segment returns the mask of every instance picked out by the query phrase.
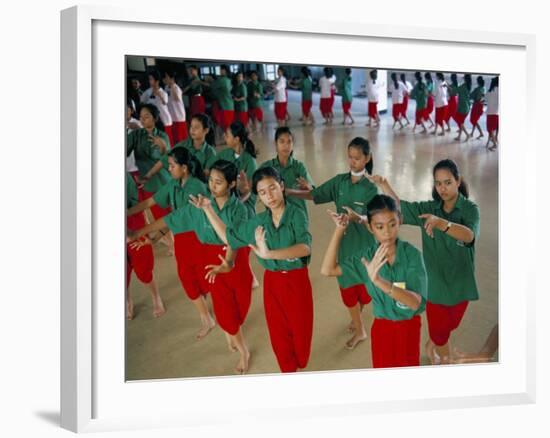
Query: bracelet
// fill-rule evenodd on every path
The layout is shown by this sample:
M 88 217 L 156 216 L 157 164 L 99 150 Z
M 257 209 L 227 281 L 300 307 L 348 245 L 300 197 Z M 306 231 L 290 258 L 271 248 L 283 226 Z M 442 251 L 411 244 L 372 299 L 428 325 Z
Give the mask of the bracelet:
M 158 231 L 164 236 L 167 234 L 161 230 Z
M 448 232 L 452 225 L 452 222 L 448 221 L 448 222 L 444 231 L 442 232 L 446 233 Z

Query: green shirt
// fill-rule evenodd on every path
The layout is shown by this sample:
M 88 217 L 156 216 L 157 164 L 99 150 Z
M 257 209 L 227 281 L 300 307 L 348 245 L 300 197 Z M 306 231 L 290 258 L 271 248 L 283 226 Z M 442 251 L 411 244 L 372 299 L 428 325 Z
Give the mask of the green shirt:
M 458 86 L 456 86 L 452 84 L 448 84 L 448 92 L 449 96 L 456 96 L 457 94 Z
M 346 173 L 337 175 L 319 186 L 312 191 L 314 204 L 321 204 L 331 202 L 335 202 L 337 213 L 345 213 L 344 206 L 348 207 L 360 214 L 364 214 L 367 205 L 378 192 L 377 187 L 364 176 L 357 183 L 352 183 L 351 173 Z M 354 223 L 350 223 L 347 228 L 339 249 L 338 260 L 341 261 L 359 252 L 365 248 L 374 245 L 375 241 L 373 236 L 363 224 Z M 340 278 L 338 280 L 342 286 Z
M 126 172 L 126 208 L 128 209 L 134 206 L 139 202 L 138 195 L 138 190 L 134 180 L 130 174 Z
M 271 210 L 267 210 L 253 217 L 246 222 L 242 223 L 238 226 L 234 226 L 227 229 L 227 236 L 228 242 L 232 249 L 236 249 L 251 244 L 255 244 L 255 231 L 258 226 L 262 226 L 265 230 L 266 242 L 269 249 L 274 250 L 287 248 L 297 244 L 305 244 L 311 247 L 311 235 L 308 230 L 308 221 L 307 217 L 302 209 L 290 203 L 287 203 L 278 227 L 273 224 Z M 259 262 L 265 269 L 272 271 L 287 271 L 301 268 L 308 265 L 310 256 L 300 258 L 281 260 L 268 260 L 257 257 Z
M 189 195 L 193 195 L 195 196 L 199 194 L 206 195 L 208 192 L 205 184 L 197 178 L 190 176 L 182 186 L 180 180 L 172 179 L 155 193 L 153 197 L 154 201 L 162 208 L 167 208 L 169 205 L 173 211 L 189 204 Z
M 248 112 L 248 105 L 247 98 L 248 94 L 246 85 L 242 82 L 235 85 L 232 90 L 232 94 L 234 98 L 240 98 L 244 97 L 245 99 L 242 101 L 234 101 L 235 111 L 240 112 Z
M 237 166 L 239 172 L 244 171 L 248 180 L 252 185 L 252 176 L 257 168 L 256 160 L 250 153 L 245 150 L 238 156 L 232 148 L 226 148 L 217 155 L 218 159 L 223 159 L 233 163 Z M 251 215 L 255 215 L 255 209 L 257 196 L 252 192 L 244 205 L 248 208 Z
M 414 202 L 400 201 L 404 224 L 420 226 L 422 231 L 423 255 L 428 275 L 428 300 L 433 303 L 447 305 L 454 305 L 464 301 L 473 301 L 479 298 L 475 275 L 475 242 L 479 236 L 479 209 L 476 204 L 459 194 L 455 207 L 449 214 L 443 210 L 443 203 L 439 201 Z M 435 215 L 448 221 L 466 226 L 474 232 L 474 241 L 469 244 L 459 241 L 438 230 L 434 230 L 434 238 L 429 237 L 423 228 L 424 220 L 417 216 L 428 213 Z
M 210 244 L 223 245 L 223 241 L 219 238 L 203 210 L 196 207 L 188 203 L 188 204 L 172 212 L 163 218 L 165 223 L 174 234 L 190 231 L 194 231 L 201 242 L 205 244 Z M 221 211 L 213 197 L 208 195 L 212 202 L 212 206 L 218 215 L 227 227 L 237 227 L 244 221 L 248 220 L 248 213 L 246 207 L 239 201 L 237 197 L 232 195 L 226 202 Z
M 427 99 L 428 91 L 426 85 L 422 83 L 417 82 L 412 90 L 410 94 L 411 98 L 416 99 L 416 110 L 424 110 L 427 106 Z
M 216 151 L 213 146 L 209 145 L 208 143 L 204 142 L 198 150 L 194 146 L 193 141 L 189 136 L 189 138 L 180 142 L 175 145 L 175 147 L 185 147 L 199 162 L 204 170 L 208 170 L 214 163 L 218 159 Z
M 194 95 L 203 94 L 202 85 L 200 82 L 200 78 L 196 77 L 192 77 L 190 82 L 188 90 L 188 94 L 192 96 Z
M 249 108 L 257 108 L 261 106 L 262 99 L 263 93 L 263 88 L 262 84 L 258 81 L 249 81 L 247 85 L 248 91 L 248 102 Z M 256 96 L 255 93 L 259 93 L 259 96 Z
M 302 101 L 312 101 L 312 81 L 310 77 L 308 77 L 300 80 L 299 87 L 302 93 Z
M 392 283 L 406 283 L 397 286 L 419 294 L 422 299 L 418 309 L 414 310 L 390 297 L 371 282 L 366 269 L 361 259 L 363 257 L 371 261 L 379 246 L 378 242 L 359 253 L 347 259 L 339 265 L 346 280 L 345 287 L 361 283 L 365 285 L 372 300 L 374 317 L 396 321 L 410 319 L 425 310 L 427 295 L 427 281 L 426 270 L 419 250 L 409 243 L 398 239 L 397 244 L 394 264 L 384 263 L 379 272 L 379 277 Z
M 148 171 L 160 160 L 163 164 L 163 168 L 152 177 L 144 186 L 145 191 L 154 193 L 171 179 L 170 175 L 167 169 L 168 165 L 167 154 L 161 154 L 160 150 L 152 142 L 149 138 L 149 134 L 146 129 L 142 128 L 133 131 L 127 134 L 127 157 L 133 150 L 136 163 L 141 177 L 145 176 Z M 170 149 L 170 143 L 167 134 L 154 127 L 152 135 L 161 137 L 164 141 L 167 147 L 167 153 Z
M 274 167 L 280 174 L 286 188 L 298 189 L 297 178 L 301 177 L 307 180 L 310 185 L 314 186 L 313 181 L 304 164 L 291 156 L 284 168 L 279 161 L 278 156 L 261 164 L 259 168 L 270 167 Z M 289 196 L 287 201 L 303 209 L 307 217 L 307 208 L 305 200 Z
M 484 97 L 486 92 L 484 86 L 477 86 L 470 95 L 470 99 L 471 99 L 475 102 L 477 102 L 483 100 Z
M 468 114 L 470 110 L 470 93 L 467 86 L 464 83 L 458 87 L 457 91 L 458 99 L 458 103 L 457 112 L 461 114 Z
M 429 95 L 433 95 L 433 92 L 434 86 L 433 82 L 428 82 L 426 83 L 428 94 Z
M 219 104 L 221 109 L 227 111 L 234 110 L 234 104 L 233 99 L 231 95 L 232 86 L 231 81 L 228 77 L 224 76 L 219 76 L 214 82 L 212 86 L 214 93 Z
M 341 90 L 342 102 L 347 103 L 352 102 L 352 78 L 347 76 L 342 79 L 341 84 Z

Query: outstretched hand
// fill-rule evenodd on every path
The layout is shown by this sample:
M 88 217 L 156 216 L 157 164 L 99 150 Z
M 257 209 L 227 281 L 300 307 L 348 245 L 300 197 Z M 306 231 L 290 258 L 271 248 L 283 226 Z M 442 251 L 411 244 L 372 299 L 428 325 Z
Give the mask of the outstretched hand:
M 418 216 L 420 217 L 419 218 L 425 219 L 424 226 L 424 228 L 428 236 L 432 238 L 434 237 L 434 231 L 433 233 L 434 228 L 439 228 L 440 222 L 441 222 L 441 218 L 431 214 L 422 214 Z
M 207 271 L 205 278 L 209 283 L 214 283 L 216 275 L 229 272 L 233 269 L 232 268 L 227 260 L 220 253 L 218 256 L 222 264 L 216 265 L 212 264 L 204 266 Z
M 349 224 L 350 219 L 348 215 L 344 213 L 340 213 L 340 214 L 330 210 L 327 210 L 327 212 L 332 219 L 335 224 L 337 228 L 341 228 L 346 229 Z
M 189 196 L 189 202 L 195 207 L 200 209 L 204 209 L 210 206 L 211 206 L 211 200 L 203 195 L 201 194 L 196 195 L 198 196 L 190 195 Z
M 255 231 L 255 239 L 256 245 L 250 244 L 249 246 L 255 253 L 259 257 L 265 259 L 269 259 L 269 252 L 270 252 L 265 239 L 265 230 L 262 226 L 258 226 Z
M 381 268 L 387 261 L 387 257 L 388 249 L 387 245 L 381 244 L 373 257 L 370 261 L 364 257 L 361 260 L 367 270 L 369 277 L 374 284 L 380 279 L 378 275 Z

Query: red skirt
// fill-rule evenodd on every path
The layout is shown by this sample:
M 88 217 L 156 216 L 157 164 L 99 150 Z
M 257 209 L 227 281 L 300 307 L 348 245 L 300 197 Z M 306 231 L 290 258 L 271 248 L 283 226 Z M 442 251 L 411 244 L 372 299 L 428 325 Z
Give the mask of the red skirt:
M 444 106 L 442 107 L 436 108 L 435 116 L 435 120 L 436 124 L 441 126 L 442 127 L 443 127 L 443 123 L 448 119 L 447 115 L 448 111 L 448 106 Z
M 295 372 L 299 368 L 306 368 L 310 354 L 313 329 L 313 307 L 312 290 L 307 267 L 289 271 L 272 271 L 266 270 L 264 276 L 264 309 L 272 346 L 280 368 L 282 372 Z
M 392 106 L 392 115 L 395 121 L 399 120 L 400 116 L 402 116 L 403 112 L 403 103 L 399 104 L 398 103 L 394 103 Z
M 202 253 L 202 245 L 192 230 L 191 232 L 178 233 L 174 235 L 174 250 L 177 266 L 178 275 L 181 284 L 187 296 L 192 300 L 196 300 L 201 295 L 206 294 L 209 290 L 204 279 L 205 272 L 201 257 Z
M 253 108 L 249 109 L 249 117 L 260 122 L 264 121 L 263 120 L 263 112 L 262 108 L 258 107 L 257 108 Z
M 419 366 L 420 362 L 420 337 L 421 317 L 417 315 L 408 320 L 397 321 L 375 318 L 374 322 L 371 329 L 371 345 L 373 368 L 379 368 L 392 367 Z
M 421 124 L 425 117 L 425 109 L 417 109 L 415 113 L 415 124 Z
M 284 120 L 286 116 L 287 110 L 287 102 L 275 102 L 275 109 L 274 107 L 275 115 L 277 120 Z
M 330 97 L 328 98 L 320 98 L 320 110 L 322 114 L 324 117 L 329 116 L 332 112 L 332 108 L 331 99 Z
M 434 96 L 430 95 L 429 95 L 427 99 L 427 114 L 429 117 L 434 110 Z
M 249 248 L 240 248 L 237 252 L 235 260 L 235 266 L 229 273 L 219 274 L 216 277 L 214 283 L 210 284 L 210 289 L 214 312 L 217 322 L 223 330 L 231 335 L 235 335 L 244 322 L 250 307 L 251 302 L 253 277 L 249 262 Z M 218 245 L 202 244 L 202 250 L 203 276 L 207 273 L 206 265 L 220 265 L 219 255 L 225 256 L 227 246 L 222 245 Z
M 409 96 L 406 94 L 405 93 L 402 105 L 402 113 L 401 113 L 403 117 L 406 117 L 406 115 L 408 108 Z
M 129 287 L 132 271 L 135 271 L 136 275 L 141 282 L 148 285 L 153 279 L 154 257 L 152 245 L 146 245 L 140 248 L 136 249 L 131 248 L 129 242 L 126 247 L 127 249 L 127 254 L 126 287 Z M 127 217 L 127 227 L 129 231 L 136 231 L 144 227 L 146 223 L 143 211 Z
M 465 301 L 452 306 L 448 306 L 439 304 L 435 304 L 428 301 L 426 308 L 426 313 L 430 338 L 436 345 L 441 346 L 445 345 L 448 342 L 451 332 L 459 326 L 469 302 Z
M 351 103 L 352 102 L 342 102 L 342 107 L 344 114 L 349 115 L 350 115 Z
M 477 124 L 484 111 L 483 103 L 480 101 L 476 102 L 474 102 L 470 115 L 470 121 L 473 125 Z
M 222 114 L 221 109 L 218 102 L 215 99 L 212 103 L 212 118 L 215 123 L 220 126 L 222 125 Z
M 248 124 L 249 120 L 249 116 L 248 111 L 238 111 L 234 114 L 236 115 L 235 120 L 239 121 L 246 127 Z
M 165 125 L 164 127 L 164 131 L 167 135 L 169 139 L 170 145 L 167 145 L 167 149 L 169 150 L 175 143 L 174 142 L 173 129 L 173 125 Z
M 453 120 L 455 115 L 456 114 L 458 102 L 458 96 L 450 96 L 448 102 L 448 108 L 446 122 L 450 122 L 449 121 L 452 116 Z
M 376 118 L 378 114 L 377 103 L 379 102 L 368 102 L 368 116 L 371 118 Z
M 459 126 L 464 124 L 464 122 L 468 114 L 466 113 L 464 114 L 457 111 L 454 117 L 454 118 L 456 122 Z
M 172 126 L 172 134 L 174 143 L 172 144 L 174 145 L 182 141 L 187 139 L 188 135 L 188 131 L 186 122 L 184 121 L 180 121 L 182 122 L 174 122 Z
M 495 131 L 498 130 L 499 126 L 499 115 L 497 114 L 489 114 L 488 113 L 486 122 L 487 126 L 487 130 L 490 134 L 491 133 Z
M 346 288 L 340 287 L 340 291 L 342 300 L 346 307 L 351 308 L 359 303 L 365 305 L 370 303 L 372 299 L 369 294 L 368 296 L 367 290 L 364 284 L 359 284 Z
M 192 118 L 195 114 L 204 113 L 205 113 L 205 101 L 203 96 L 199 95 L 195 95 L 191 97 L 190 108 L 190 114 Z
M 235 110 L 221 110 L 220 121 L 220 125 L 224 131 L 230 126 L 233 121 L 235 116 L 234 111 Z
M 302 112 L 304 117 L 308 117 L 310 113 L 312 105 L 312 101 L 310 100 L 308 101 L 302 101 Z

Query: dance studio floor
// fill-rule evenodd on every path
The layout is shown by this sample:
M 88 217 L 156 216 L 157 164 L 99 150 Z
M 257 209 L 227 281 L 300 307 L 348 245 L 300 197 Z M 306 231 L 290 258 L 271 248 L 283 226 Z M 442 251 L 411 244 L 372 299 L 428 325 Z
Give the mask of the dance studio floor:
M 480 349 L 492 328 L 498 321 L 498 152 L 488 152 L 485 147 L 487 138 L 460 143 L 453 141 L 456 129 L 441 138 L 412 132 L 411 128 L 393 132 L 391 113 L 383 114 L 379 130 L 365 127 L 365 100 L 354 100 L 355 126 L 342 126 L 339 99 L 335 104 L 336 116 L 334 124 L 328 127 L 322 125 L 317 102 L 313 105 L 317 124 L 313 127 L 303 127 L 299 121 L 300 107 L 296 93 L 290 92 L 289 111 L 292 117 L 289 124 L 295 137 L 294 156 L 305 163 L 317 185 L 337 174 L 347 171 L 347 145 L 355 136 L 366 136 L 371 143 L 374 160 L 374 172 L 385 176 L 403 200 L 431 200 L 432 166 L 441 159 L 450 158 L 456 161 L 470 187 L 470 197 L 479 205 L 481 214 L 480 237 L 476 246 L 476 266 L 480 300 L 470 304 L 461 325 L 453 334 L 455 345 L 467 352 L 475 352 Z M 133 276 L 130 288 L 135 304 L 135 319 L 127 322 L 126 379 L 133 380 L 232 375 L 239 353 L 229 353 L 223 332 L 217 326 L 204 340 L 196 341 L 195 336 L 200 323 L 196 310 L 183 291 L 177 276 L 175 259 L 167 254 L 167 248 L 160 243 L 155 248 L 155 274 L 167 311 L 163 317 L 154 319 L 148 290 Z M 320 276 L 319 270 L 323 255 L 333 230 L 333 223 L 325 211 L 333 204 L 317 205 L 309 202 L 310 228 L 313 238 L 311 263 L 309 269 L 314 295 L 314 327 L 311 356 L 308 367 L 301 372 L 360 369 L 372 367 L 370 351 L 370 328 L 373 319 L 371 305 L 364 308 L 363 315 L 369 338 L 350 351 L 343 346 L 350 335 L 347 330 L 350 320 L 348 311 L 342 304 L 336 280 Z M 270 344 L 263 309 L 262 286 L 262 270 L 252 254 L 252 265 L 261 286 L 253 291 L 252 305 L 243 329 L 251 354 L 249 374 L 278 373 L 279 369 Z M 274 137 L 273 101 L 265 110 L 267 122 L 262 133 L 254 135 L 253 140 L 260 150 L 258 164 L 275 156 Z M 401 237 L 421 248 L 420 228 L 402 226 Z M 422 314 L 421 364 L 429 364 L 423 346 L 427 339 L 427 321 Z M 410 102 L 408 118 L 414 122 L 414 102 Z M 485 130 L 485 116 L 480 122 Z M 121 319 L 126 314 L 121 307 Z

